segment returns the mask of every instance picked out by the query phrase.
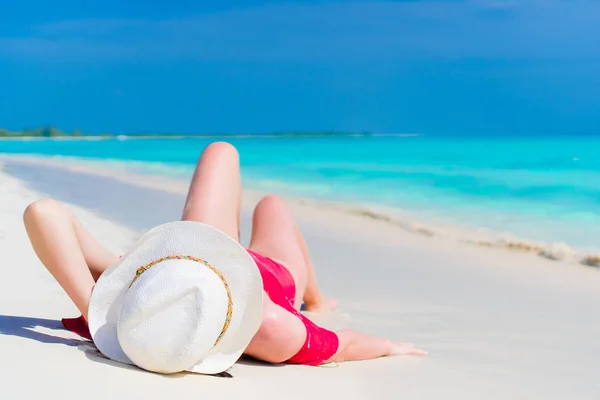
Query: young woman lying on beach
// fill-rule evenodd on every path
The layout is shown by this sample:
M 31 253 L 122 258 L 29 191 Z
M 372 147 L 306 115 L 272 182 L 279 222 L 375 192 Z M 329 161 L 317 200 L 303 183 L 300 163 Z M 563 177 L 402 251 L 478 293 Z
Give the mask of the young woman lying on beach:
M 260 269 L 265 291 L 262 324 L 246 349 L 245 354 L 265 362 L 316 365 L 329 362 L 372 359 L 387 356 L 427 354 L 408 343 L 400 343 L 350 330 L 335 332 L 319 327 L 299 312 L 302 303 L 307 311 L 318 312 L 331 310 L 336 307 L 336 301 L 323 296 L 318 287 L 314 270 L 305 242 L 290 212 L 279 197 L 269 196 L 261 200 L 254 210 L 252 234 L 248 251 Z M 24 223 L 35 252 L 41 261 L 62 287 L 82 314 L 79 318 L 62 320 L 66 328 L 90 339 L 86 323 L 89 300 L 96 281 L 104 271 L 119 259 L 93 238 L 67 208 L 50 199 L 42 199 L 29 205 L 24 214 Z M 206 147 L 199 160 L 190 186 L 181 220 L 200 222 L 211 225 L 239 241 L 241 200 L 242 191 L 238 152 L 232 145 L 217 141 Z

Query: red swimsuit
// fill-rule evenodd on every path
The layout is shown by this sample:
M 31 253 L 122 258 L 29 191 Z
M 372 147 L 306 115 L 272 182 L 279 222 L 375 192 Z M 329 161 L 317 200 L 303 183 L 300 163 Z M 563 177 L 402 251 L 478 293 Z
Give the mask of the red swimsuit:
M 248 249 L 249 254 L 253 257 L 260 271 L 263 281 L 263 286 L 265 291 L 273 302 L 298 317 L 302 321 L 306 328 L 306 339 L 302 347 L 297 354 L 285 362 L 292 364 L 302 364 L 315 366 L 321 364 L 332 357 L 338 351 L 339 341 L 338 336 L 333 332 L 318 326 L 293 307 L 295 296 L 295 284 L 293 278 L 290 273 L 285 267 L 269 258 L 263 256 Z
M 248 249 L 248 252 L 256 262 L 262 277 L 264 290 L 273 302 L 299 318 L 305 326 L 307 331 L 305 343 L 295 356 L 285 362 L 292 364 L 302 364 L 315 366 L 321 364 L 332 357 L 338 351 L 339 341 L 338 336 L 333 332 L 318 326 L 293 307 L 295 296 L 295 283 L 290 273 L 285 267 L 269 258 L 263 256 Z M 91 340 L 89 329 L 84 318 L 81 316 L 77 318 L 64 318 L 62 321 L 65 328 L 81 336 Z

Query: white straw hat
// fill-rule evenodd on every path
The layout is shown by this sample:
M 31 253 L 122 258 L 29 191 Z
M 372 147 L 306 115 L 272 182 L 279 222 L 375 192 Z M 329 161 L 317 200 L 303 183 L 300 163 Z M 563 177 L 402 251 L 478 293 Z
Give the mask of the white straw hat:
M 202 223 L 185 221 L 167 223 L 151 230 L 139 240 L 133 249 L 101 275 L 92 293 L 88 310 L 88 323 L 93 340 L 99 351 L 112 360 L 135 365 L 146 370 L 162 373 L 188 371 L 209 374 L 216 374 L 227 370 L 238 360 L 259 328 L 262 320 L 262 280 L 254 260 L 238 242 L 216 228 Z

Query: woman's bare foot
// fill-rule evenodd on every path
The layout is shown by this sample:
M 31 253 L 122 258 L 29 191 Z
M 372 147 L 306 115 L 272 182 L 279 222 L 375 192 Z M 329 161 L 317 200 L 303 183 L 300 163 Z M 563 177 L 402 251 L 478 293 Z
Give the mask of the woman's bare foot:
M 325 297 L 319 297 L 318 299 L 310 301 L 305 299 L 304 306 L 306 311 L 317 313 L 331 312 L 337 308 L 337 300 L 333 298 Z

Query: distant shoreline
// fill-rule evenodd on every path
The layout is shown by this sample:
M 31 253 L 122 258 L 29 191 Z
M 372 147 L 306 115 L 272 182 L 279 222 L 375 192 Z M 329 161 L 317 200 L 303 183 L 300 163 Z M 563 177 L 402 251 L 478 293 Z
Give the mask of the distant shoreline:
M 202 133 L 187 134 L 179 133 L 122 133 L 118 134 L 112 133 L 84 133 L 78 130 L 67 132 L 51 127 L 42 128 L 26 129 L 18 131 L 11 131 L 0 127 L 0 139 L 21 140 L 33 140 L 37 139 L 44 140 L 119 140 L 142 139 L 173 139 L 196 138 L 253 138 L 306 137 L 314 138 L 319 137 L 360 137 L 381 136 L 410 137 L 421 136 L 420 134 L 408 133 L 374 133 L 367 131 L 336 131 L 332 130 L 312 131 L 297 131 L 293 130 L 283 131 L 274 131 L 266 133 L 247 133 L 242 132 Z
M 122 135 L 100 136 L 93 135 L 73 136 L 57 136 L 53 137 L 35 136 L 10 136 L 0 137 L 0 140 L 29 141 L 38 140 L 90 141 L 115 140 L 140 140 L 163 139 L 171 139 L 175 140 L 186 139 L 198 139 L 231 138 L 239 139 L 274 138 L 320 138 L 343 137 L 419 137 L 425 135 L 417 134 L 325 134 L 221 134 L 175 135 Z

